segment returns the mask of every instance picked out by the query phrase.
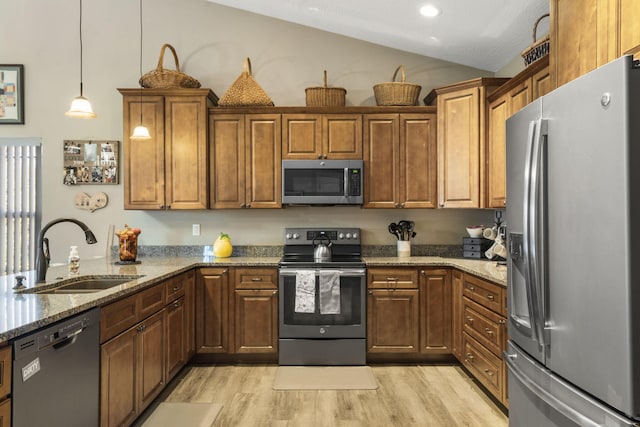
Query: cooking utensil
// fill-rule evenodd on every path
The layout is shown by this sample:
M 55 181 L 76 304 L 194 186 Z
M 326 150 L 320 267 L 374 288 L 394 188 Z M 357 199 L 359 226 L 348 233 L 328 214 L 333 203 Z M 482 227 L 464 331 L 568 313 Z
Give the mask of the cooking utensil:
M 331 239 L 325 235 L 320 235 L 313 239 L 312 244 L 316 246 L 316 240 L 320 240 L 314 250 L 314 261 L 319 262 L 324 262 L 331 261 L 332 255 L 332 251 L 330 247 L 332 243 Z M 328 244 L 322 243 L 323 238 L 324 239 L 328 240 Z
M 388 227 L 388 231 L 392 234 L 396 236 L 398 240 L 402 240 L 401 238 L 400 231 L 397 224 L 395 223 L 391 223 Z

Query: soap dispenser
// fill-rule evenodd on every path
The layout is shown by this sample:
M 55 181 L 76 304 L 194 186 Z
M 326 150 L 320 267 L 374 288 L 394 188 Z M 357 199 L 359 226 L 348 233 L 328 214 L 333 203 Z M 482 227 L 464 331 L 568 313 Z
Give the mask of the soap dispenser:
M 79 274 L 80 260 L 77 248 L 77 246 L 71 246 L 70 253 L 68 259 L 68 272 L 70 276 L 74 276 Z

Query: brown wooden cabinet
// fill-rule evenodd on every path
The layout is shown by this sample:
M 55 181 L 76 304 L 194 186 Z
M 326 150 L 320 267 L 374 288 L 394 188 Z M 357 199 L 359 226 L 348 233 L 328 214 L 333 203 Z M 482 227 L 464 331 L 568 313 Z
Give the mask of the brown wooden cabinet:
M 436 208 L 436 115 L 434 110 L 426 107 L 424 113 L 404 113 L 364 114 L 364 208 Z
M 192 270 L 167 280 L 166 285 L 167 335 L 167 378 L 171 378 L 181 370 L 195 352 L 195 328 L 194 307 L 195 297 L 194 293 L 195 287 L 195 271 Z
M 193 351 L 189 352 L 189 345 L 194 345 L 193 294 L 195 275 L 194 271 L 188 271 L 101 308 L 100 338 L 101 346 L 101 360 L 100 425 L 105 426 L 130 425 L 158 395 L 187 362 Z
M 420 352 L 419 315 L 419 294 L 418 273 L 417 269 L 387 268 L 369 268 L 367 272 L 368 279 L 367 314 L 367 353 L 416 353 Z
M 216 109 L 211 109 L 209 114 L 210 174 L 210 207 L 214 209 L 253 208 L 281 208 L 281 114 L 251 114 L 220 112 Z
M 477 78 L 432 90 L 424 100 L 427 105 L 437 105 L 438 113 L 437 136 L 438 206 L 445 208 L 484 208 L 485 181 L 484 176 L 484 162 L 486 114 L 486 97 L 509 79 L 502 78 Z
M 123 96 L 123 126 L 124 156 L 123 163 L 125 209 L 145 209 L 149 210 L 170 209 L 206 209 L 208 204 L 207 155 L 207 109 L 218 101 L 216 97 L 210 89 L 143 89 L 118 89 Z M 130 140 L 132 130 L 141 122 L 150 130 L 151 140 Z
M 505 349 L 507 340 L 506 319 L 507 312 L 506 303 L 506 289 L 501 286 L 469 274 L 464 273 L 462 295 L 461 300 L 462 320 L 461 324 L 462 352 L 461 362 L 486 388 L 497 399 L 507 406 L 507 395 L 506 366 L 502 359 L 502 353 Z
M 166 384 L 165 351 L 165 326 L 166 312 L 162 310 L 101 345 L 101 422 L 101 426 L 110 426 L 129 425 L 145 409 L 162 390 Z
M 299 113 L 297 114 L 282 114 L 282 159 L 362 159 L 362 114 L 329 114 L 311 113 L 307 114 Z
M 462 360 L 463 351 L 462 338 L 462 299 L 464 274 L 460 271 L 454 268 L 451 273 L 452 281 L 451 280 L 452 288 L 452 353 L 458 360 Z
M 277 354 L 278 348 L 278 295 L 277 269 L 271 268 L 237 268 L 234 272 L 234 354 L 248 354 L 263 353 Z
M 552 87 L 556 88 L 614 59 L 626 54 L 633 54 L 637 59 L 640 52 L 640 9 L 636 0 L 576 0 L 566 1 L 552 0 L 550 4 L 551 12 L 550 39 L 550 70 Z
M 427 354 L 440 354 L 444 355 L 452 353 L 452 298 L 451 275 L 450 269 L 425 268 L 420 270 L 420 352 Z
M 12 350 L 10 346 L 3 347 L 0 344 L 0 427 L 11 427 L 11 397 L 10 397 L 12 385 Z
M 548 64 L 548 57 L 544 57 L 527 68 L 490 94 L 487 98 L 488 103 L 487 110 L 487 130 L 485 160 L 486 201 L 485 206 L 489 208 L 504 208 L 506 204 L 506 120 L 532 101 L 548 92 L 550 88 Z
M 231 353 L 229 335 L 229 270 L 225 268 L 200 268 L 197 274 L 196 291 L 196 353 Z

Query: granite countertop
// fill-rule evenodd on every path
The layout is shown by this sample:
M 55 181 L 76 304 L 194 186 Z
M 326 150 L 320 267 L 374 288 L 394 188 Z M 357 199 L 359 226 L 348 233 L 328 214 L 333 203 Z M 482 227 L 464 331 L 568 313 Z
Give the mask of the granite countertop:
M 195 267 L 213 267 L 218 266 L 241 267 L 277 267 L 281 257 L 248 257 L 243 256 L 226 258 L 202 257 L 140 257 L 141 264 L 123 265 L 115 265 L 113 261 L 105 258 L 81 261 L 80 276 L 137 275 L 143 276 L 128 282 L 99 292 L 74 294 L 40 294 L 16 292 L 12 289 L 15 284 L 15 276 L 20 275 L 26 276 L 24 283 L 29 288 L 34 287 L 36 274 L 34 270 L 19 274 L 0 276 L 0 343 L 4 342 L 91 308 L 103 305 L 129 294 L 160 282 L 172 276 Z M 364 257 L 367 266 L 438 266 L 453 267 L 499 284 L 506 286 L 506 267 L 498 266 L 495 262 L 430 256 L 417 256 L 408 258 L 388 257 Z M 58 283 L 68 278 L 67 265 L 49 267 L 46 283 L 36 285 L 43 288 L 54 287 Z

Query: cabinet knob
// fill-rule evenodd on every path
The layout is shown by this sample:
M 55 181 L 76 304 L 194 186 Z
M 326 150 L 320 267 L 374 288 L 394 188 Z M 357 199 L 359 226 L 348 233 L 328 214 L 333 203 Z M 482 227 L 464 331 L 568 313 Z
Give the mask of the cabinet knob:
M 395 203 L 395 208 L 400 208 L 400 203 Z
M 488 328 L 485 328 L 485 332 L 490 336 L 494 335 L 493 334 L 493 331 Z
M 445 205 L 442 201 L 439 205 L 441 208 L 445 207 Z
M 504 319 L 500 319 L 499 322 L 499 324 L 504 325 L 506 324 L 506 321 Z
M 251 208 L 251 204 L 249 203 L 244 206 L 247 208 Z
M 474 320 L 475 319 L 469 316 L 467 316 L 466 319 L 468 323 L 473 323 Z
M 320 153 L 318 156 L 318 159 L 322 159 L 323 157 L 322 153 L 321 155 Z
M 487 298 L 488 300 L 493 301 L 494 301 L 495 297 L 493 295 L 489 294 L 488 293 Z
M 486 375 L 491 376 L 495 375 L 496 374 L 492 371 L 488 369 L 485 369 L 484 371 Z
M 182 288 L 179 286 L 175 286 L 172 288 L 172 292 L 176 292 Z
M 276 290 L 275 289 L 272 293 L 272 295 L 276 295 L 278 291 Z
M 171 205 L 167 205 L 166 208 L 167 209 L 171 209 Z
M 474 286 L 468 285 L 467 288 L 468 290 L 473 291 L 475 290 Z
M 253 277 L 252 276 L 251 281 L 256 282 L 264 280 L 260 277 Z
M 401 204 L 400 202 L 400 207 L 403 208 L 405 207 L 405 203 L 403 201 Z

